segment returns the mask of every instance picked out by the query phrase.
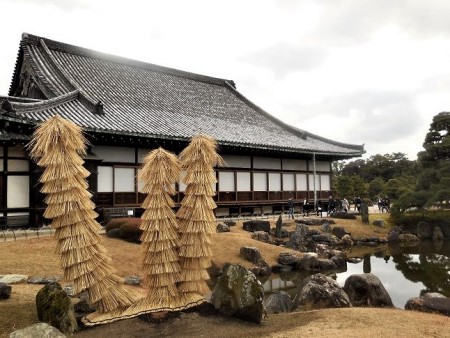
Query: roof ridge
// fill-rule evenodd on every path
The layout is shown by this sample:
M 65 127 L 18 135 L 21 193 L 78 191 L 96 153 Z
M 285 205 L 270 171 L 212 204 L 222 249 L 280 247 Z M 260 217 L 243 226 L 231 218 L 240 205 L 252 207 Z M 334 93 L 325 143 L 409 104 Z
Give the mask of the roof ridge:
M 233 85 L 234 85 L 234 81 L 204 75 L 191 72 L 184 71 L 177 69 L 158 65 L 137 60 L 105 53 L 90 49 L 53 40 L 26 33 L 22 33 L 22 41 L 37 45 L 41 39 L 49 47 L 47 48 L 54 50 L 86 57 L 99 59 L 126 65 L 175 76 L 218 85 L 225 86 L 225 81 Z
M 72 90 L 78 90 L 80 96 L 80 100 L 91 112 L 96 113 L 103 114 L 102 104 L 100 100 L 94 98 L 85 91 L 65 70 L 61 68 L 53 55 L 42 37 L 39 41 L 40 46 L 42 47 L 52 66 L 59 74 L 58 75 L 62 78 L 59 80 L 67 81 L 72 88 L 73 86 Z

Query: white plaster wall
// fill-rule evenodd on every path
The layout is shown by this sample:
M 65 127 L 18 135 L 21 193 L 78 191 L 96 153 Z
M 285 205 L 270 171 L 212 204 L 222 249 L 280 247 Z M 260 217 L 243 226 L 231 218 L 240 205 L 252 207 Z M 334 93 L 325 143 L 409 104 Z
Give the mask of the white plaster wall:
M 307 169 L 307 162 L 306 160 L 290 159 L 283 159 L 282 162 L 283 166 L 283 170 L 287 170 L 306 171 Z
M 29 176 L 8 176 L 7 179 L 8 188 L 7 191 L 7 208 L 14 208 L 29 207 Z
M 29 171 L 29 161 L 27 160 L 8 160 L 8 171 L 11 172 Z M 3 167 L 3 162 L 2 165 Z
M 253 160 L 253 167 L 257 169 L 274 169 L 281 170 L 281 159 L 277 158 L 256 157 L 254 157 Z
M 95 146 L 93 149 L 94 154 L 100 159 L 106 162 L 135 163 L 135 149 L 128 147 L 121 147 L 99 146 Z
M 111 166 L 98 166 L 98 174 L 97 178 L 98 192 L 113 192 L 113 167 Z
M 269 191 L 281 191 L 281 177 L 280 173 L 269 173 Z
M 307 191 L 307 175 L 305 174 L 296 174 L 296 185 L 297 191 Z
M 253 173 L 254 187 L 254 191 L 267 191 L 267 174 L 265 173 Z
M 283 176 L 283 191 L 294 191 L 295 189 L 295 178 L 294 174 L 290 174 L 284 173 Z
M 226 165 L 225 166 L 237 168 L 251 168 L 251 160 L 250 156 L 229 155 L 223 155 L 222 157 L 226 163 Z
M 251 176 L 250 172 L 237 172 L 237 191 L 251 191 L 251 179 L 250 181 Z
M 114 191 L 117 192 L 135 192 L 135 169 L 133 168 L 117 168 L 117 166 L 114 170 L 114 183 L 115 187 Z
M 235 185 L 234 187 L 235 181 L 234 172 L 224 172 L 219 171 L 219 191 L 223 192 L 230 191 L 235 191 Z

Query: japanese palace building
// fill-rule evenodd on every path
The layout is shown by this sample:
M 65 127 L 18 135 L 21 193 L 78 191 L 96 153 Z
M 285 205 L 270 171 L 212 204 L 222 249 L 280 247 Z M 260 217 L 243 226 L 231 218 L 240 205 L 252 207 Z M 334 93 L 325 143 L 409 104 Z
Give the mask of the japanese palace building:
M 2 147 L 0 166 L 0 216 L 29 215 L 29 225 L 42 225 L 45 206 L 38 181 L 42 171 L 29 159 L 26 146 L 37 124 L 56 114 L 72 121 L 83 128 L 90 142 L 85 167 L 92 173 L 88 180 L 93 199 L 100 211 L 104 208 L 121 206 L 138 208 L 145 196 L 139 193 L 139 182 L 135 178 L 142 159 L 150 150 L 160 146 L 177 154 L 188 144 L 191 137 L 200 134 L 209 135 L 217 139 L 220 152 L 228 166 L 217 169 L 217 214 L 253 212 L 255 208 L 273 210 L 281 208 L 288 198 L 292 197 L 296 200 L 328 197 L 331 189 L 331 161 L 361 156 L 365 151 L 362 145 L 345 144 L 315 135 L 286 124 L 267 113 L 238 92 L 233 81 L 200 75 L 110 55 L 28 34 L 23 34 L 8 96 L 0 96 L 0 140 Z M 177 187 L 176 203 L 181 201 L 185 187 L 181 182 Z

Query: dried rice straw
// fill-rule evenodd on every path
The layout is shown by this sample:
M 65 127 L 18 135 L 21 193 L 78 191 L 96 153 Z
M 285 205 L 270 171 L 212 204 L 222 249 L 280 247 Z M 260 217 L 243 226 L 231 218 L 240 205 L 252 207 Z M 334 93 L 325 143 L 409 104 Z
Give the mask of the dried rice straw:
M 175 192 L 172 187 L 179 177 L 180 167 L 177 157 L 161 148 L 152 151 L 144 158 L 143 165 L 139 173 L 139 179 L 144 182 L 143 192 L 148 193 L 141 207 L 146 209 L 141 217 L 142 221 L 140 227 L 143 232 L 141 236 L 141 243 L 143 270 L 149 291 L 146 297 L 128 309 L 132 312 L 146 313 L 164 310 L 169 311 L 177 310 L 184 306 L 178 293 L 176 284 L 179 280 L 180 269 L 178 259 L 177 249 L 179 245 L 178 234 L 178 227 L 175 215 L 171 208 L 174 204 L 170 194 Z
M 100 225 L 95 220 L 94 203 L 90 200 L 91 194 L 86 190 L 88 186 L 86 179 L 90 173 L 82 166 L 84 162 L 80 156 L 86 154 L 86 141 L 79 126 L 58 116 L 54 116 L 43 123 L 37 128 L 29 145 L 31 156 L 39 165 L 45 168 L 44 172 L 40 179 L 43 184 L 41 191 L 48 194 L 45 200 L 48 205 L 44 214 L 45 217 L 52 219 L 52 227 L 56 228 L 55 237 L 57 241 L 57 251 L 60 255 L 65 278 L 74 281 L 74 289 L 76 293 L 87 290 L 90 302 L 96 309 L 98 314 L 112 316 L 122 312 L 133 303 L 135 297 L 123 287 L 121 278 L 116 275 L 98 232 Z
M 215 217 L 213 211 L 216 205 L 212 198 L 215 194 L 213 186 L 216 182 L 213 166 L 225 164 L 217 152 L 217 143 L 212 137 L 200 135 L 193 138 L 188 147 L 183 150 L 179 156 L 183 169 L 187 172 L 182 182 L 187 185 L 185 192 L 185 196 L 177 213 L 180 227 L 180 244 L 179 252 L 181 271 L 181 280 L 177 288 L 187 302 L 192 297 L 197 297 L 210 291 L 205 281 L 210 278 L 206 270 L 211 264 L 210 259 L 212 255 L 211 250 L 211 235 L 215 228 Z

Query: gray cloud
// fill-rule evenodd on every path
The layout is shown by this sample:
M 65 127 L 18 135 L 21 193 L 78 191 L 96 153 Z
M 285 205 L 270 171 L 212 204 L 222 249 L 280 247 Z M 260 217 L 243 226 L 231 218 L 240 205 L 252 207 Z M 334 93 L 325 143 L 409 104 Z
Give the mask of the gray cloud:
M 315 34 L 317 38 L 323 39 L 329 43 L 338 45 L 343 44 L 350 44 L 361 43 L 367 40 L 374 32 L 382 27 L 393 24 L 398 26 L 417 37 L 424 37 L 440 35 L 450 36 L 450 20 L 448 20 L 450 13 L 450 2 L 446 0 L 430 0 L 426 1 L 418 0 L 399 0 L 395 1 L 387 0 L 361 0 L 355 1 L 347 0 L 339 1 L 319 0 L 317 3 L 321 5 L 323 9 L 321 17 L 321 23 L 318 27 Z
M 48 4 L 60 9 L 65 10 L 84 9 L 89 7 L 89 0 L 75 0 L 77 1 L 71 0 L 5 0 L 7 1 L 17 3 L 32 4 L 38 6 L 44 6 Z
M 402 139 L 420 130 L 423 125 L 419 112 L 415 104 L 415 97 L 414 93 L 400 92 L 374 91 L 362 91 L 336 97 L 329 97 L 312 107 L 299 104 L 293 104 L 288 109 L 298 111 L 299 115 L 294 124 L 301 128 L 305 121 L 320 114 L 321 116 L 337 118 L 347 121 L 342 128 L 347 129 L 338 133 L 340 134 L 346 133 L 347 137 L 341 141 L 355 143 L 370 143 L 385 144 L 388 148 L 388 144 Z M 387 149 L 386 152 L 397 151 L 403 151 L 398 149 Z M 330 137 L 326 135 L 321 136 Z
M 290 73 L 301 71 L 309 71 L 320 67 L 326 59 L 328 54 L 326 49 L 319 46 L 305 45 L 295 45 L 282 42 L 278 42 L 267 47 L 239 57 L 241 61 L 272 70 L 274 74 L 277 78 L 283 78 Z

